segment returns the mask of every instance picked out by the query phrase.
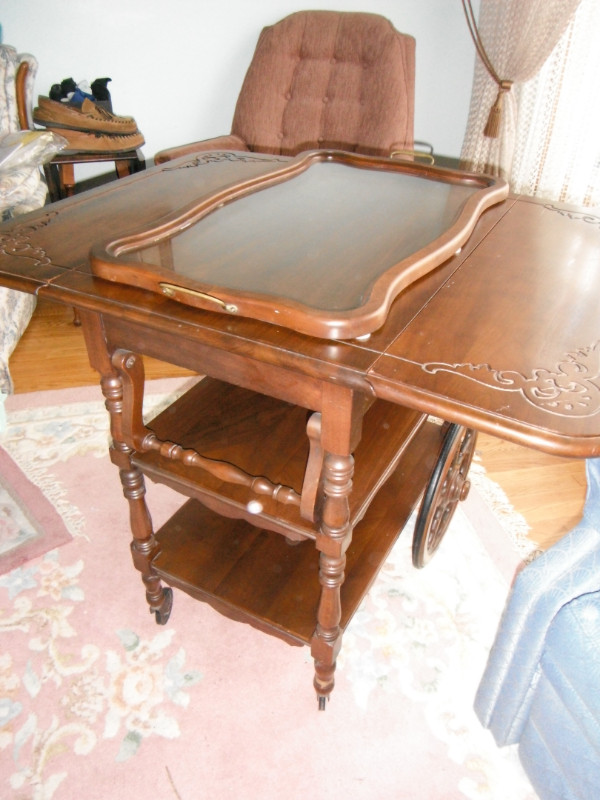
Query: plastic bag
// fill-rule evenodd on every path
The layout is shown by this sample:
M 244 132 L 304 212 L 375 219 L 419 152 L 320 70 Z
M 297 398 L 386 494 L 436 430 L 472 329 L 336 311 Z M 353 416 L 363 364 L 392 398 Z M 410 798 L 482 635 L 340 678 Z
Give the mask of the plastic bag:
M 0 177 L 10 171 L 39 166 L 49 162 L 59 152 L 67 147 L 67 141 L 64 137 L 49 131 L 28 131 L 0 134 Z
M 50 161 L 61 150 L 67 146 L 67 141 L 61 136 L 48 131 L 24 131 L 14 133 L 0 134 L 0 223 L 19 215 L 43 206 L 47 195 L 47 188 L 42 176 L 42 165 Z

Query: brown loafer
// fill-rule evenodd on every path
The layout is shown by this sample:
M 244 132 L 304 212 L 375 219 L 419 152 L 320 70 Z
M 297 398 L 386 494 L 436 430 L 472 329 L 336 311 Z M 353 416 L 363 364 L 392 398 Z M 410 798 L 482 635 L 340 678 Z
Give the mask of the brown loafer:
M 46 124 L 46 129 L 54 130 L 67 140 L 68 144 L 67 150 L 74 151 L 96 153 L 116 153 L 136 150 L 144 144 L 144 136 L 138 131 L 126 135 L 108 134 L 100 132 L 85 132 Z
M 137 124 L 132 117 L 121 116 L 115 115 L 86 98 L 80 108 L 52 100 L 43 96 L 39 96 L 38 105 L 33 112 L 33 119 L 35 123 L 45 126 L 51 125 L 56 128 L 64 128 L 82 131 L 89 131 L 121 135 L 133 134 L 137 132 Z

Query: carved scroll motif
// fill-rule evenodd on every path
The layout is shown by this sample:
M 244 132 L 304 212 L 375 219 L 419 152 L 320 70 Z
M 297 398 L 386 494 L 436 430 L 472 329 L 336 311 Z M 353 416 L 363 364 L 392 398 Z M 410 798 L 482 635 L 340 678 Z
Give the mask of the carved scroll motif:
M 573 352 L 566 354 L 564 360 L 558 363 L 554 370 L 543 368 L 535 369 L 529 378 L 516 371 L 494 369 L 488 364 L 474 365 L 469 363 L 457 364 L 450 364 L 430 362 L 422 365 L 422 369 L 429 373 L 446 372 L 464 377 L 491 388 L 520 393 L 529 403 L 549 413 L 569 417 L 590 417 L 600 412 L 600 340 L 591 345 L 579 348 Z
M 544 208 L 558 213 L 562 216 L 566 217 L 570 219 L 582 221 L 595 226 L 600 227 L 600 216 L 585 212 L 572 210 L 556 207 L 551 204 L 545 204 Z
M 225 151 L 210 151 L 197 156 L 190 161 L 174 166 L 165 166 L 162 170 L 167 171 L 197 167 L 212 163 L 217 163 L 225 161 L 250 163 L 251 162 L 268 162 L 279 161 L 284 162 L 288 160 L 284 158 L 277 158 L 270 155 L 263 155 L 250 153 L 246 154 L 242 154 Z
M 53 264 L 51 260 L 43 249 L 39 247 L 34 247 L 31 243 L 31 234 L 47 226 L 58 214 L 57 210 L 46 214 L 34 223 L 24 223 L 15 225 L 9 232 L 0 234 L 0 252 L 4 255 L 31 260 L 35 266 L 44 266 Z

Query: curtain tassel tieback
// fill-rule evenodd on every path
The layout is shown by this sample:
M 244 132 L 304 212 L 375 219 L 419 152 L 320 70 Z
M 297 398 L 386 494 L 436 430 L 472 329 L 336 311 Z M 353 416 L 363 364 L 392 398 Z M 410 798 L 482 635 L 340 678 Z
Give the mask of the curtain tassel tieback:
M 498 92 L 494 103 L 490 110 L 487 122 L 484 131 L 484 136 L 491 138 L 498 138 L 500 130 L 504 98 L 504 94 L 508 93 L 511 89 L 513 82 L 508 80 L 500 81 Z

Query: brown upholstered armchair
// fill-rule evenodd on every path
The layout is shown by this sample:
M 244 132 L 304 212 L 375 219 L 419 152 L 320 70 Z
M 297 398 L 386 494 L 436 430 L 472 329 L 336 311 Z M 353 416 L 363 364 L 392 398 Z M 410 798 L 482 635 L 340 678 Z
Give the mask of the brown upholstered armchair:
M 387 19 L 375 14 L 325 11 L 300 11 L 262 30 L 237 102 L 230 134 L 162 151 L 154 156 L 157 164 L 197 152 L 218 149 L 229 149 L 288 155 L 311 149 L 332 148 L 374 155 L 390 156 L 393 151 L 411 151 L 413 146 L 415 62 L 415 41 L 412 37 L 398 32 Z

